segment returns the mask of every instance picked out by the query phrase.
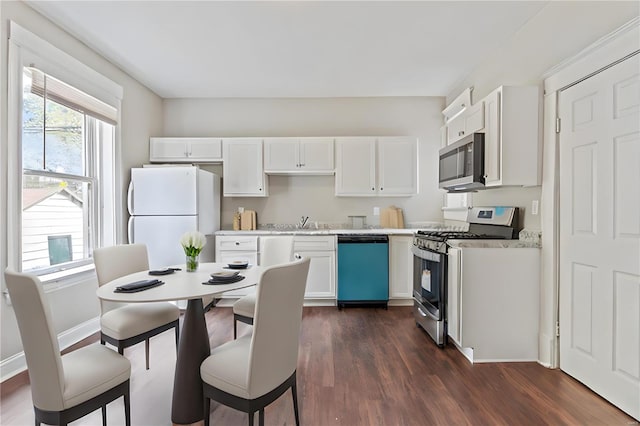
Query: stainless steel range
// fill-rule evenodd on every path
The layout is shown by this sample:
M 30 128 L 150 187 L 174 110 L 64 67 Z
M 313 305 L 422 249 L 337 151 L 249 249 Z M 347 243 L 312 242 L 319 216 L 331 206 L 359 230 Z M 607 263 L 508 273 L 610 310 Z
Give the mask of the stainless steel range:
M 447 332 L 446 328 L 447 262 L 447 241 L 457 239 L 509 239 L 518 238 L 518 207 L 476 207 L 469 210 L 468 217 L 469 226 L 468 231 L 418 231 L 415 235 L 412 250 L 414 256 L 413 283 L 414 315 L 417 325 L 421 327 L 430 335 L 437 345 L 443 347 L 446 343 Z

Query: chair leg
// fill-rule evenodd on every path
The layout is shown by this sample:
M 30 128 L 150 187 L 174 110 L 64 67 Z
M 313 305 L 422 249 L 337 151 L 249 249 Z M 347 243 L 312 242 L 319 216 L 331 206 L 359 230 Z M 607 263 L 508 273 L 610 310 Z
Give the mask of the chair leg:
M 178 351 L 179 345 L 179 332 L 180 334 L 179 327 L 179 322 L 175 327 L 175 335 L 176 347 L 176 351 Z
M 106 404 L 101 407 L 102 415 L 102 424 L 103 426 L 107 426 L 107 417 Z
M 263 408 L 259 410 L 259 426 L 264 426 L 264 408 Z
M 149 338 L 148 338 L 146 339 L 145 340 L 145 356 L 146 366 L 146 370 L 149 370 Z
M 125 425 L 127 426 L 131 426 L 130 409 L 130 390 L 128 387 L 126 391 L 124 394 L 124 400 L 125 420 Z
M 234 329 L 233 327 L 234 335 L 234 340 L 237 339 L 237 325 L 238 321 L 234 320 Z
M 299 413 L 297 397 L 297 388 L 295 380 L 294 381 L 291 388 L 292 392 L 295 421 L 296 426 L 300 425 L 299 417 Z
M 209 398 L 205 396 L 204 399 L 204 426 L 209 426 L 210 422 L 210 400 Z
M 253 426 L 254 424 L 254 412 L 249 412 L 248 415 L 248 424 L 249 426 Z

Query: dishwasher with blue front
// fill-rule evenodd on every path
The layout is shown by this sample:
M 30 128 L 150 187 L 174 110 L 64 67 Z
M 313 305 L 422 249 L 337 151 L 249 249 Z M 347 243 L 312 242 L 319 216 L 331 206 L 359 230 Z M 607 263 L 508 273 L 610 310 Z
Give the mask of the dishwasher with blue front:
M 388 249 L 388 236 L 375 234 L 344 234 L 338 235 L 337 262 L 337 288 L 338 292 L 337 303 L 339 309 L 347 305 L 383 305 L 386 309 L 389 298 L 389 272 Z

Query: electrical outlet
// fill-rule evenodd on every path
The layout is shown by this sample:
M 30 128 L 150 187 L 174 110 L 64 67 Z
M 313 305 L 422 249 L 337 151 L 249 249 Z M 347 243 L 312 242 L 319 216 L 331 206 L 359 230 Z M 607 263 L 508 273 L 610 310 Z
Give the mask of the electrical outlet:
M 539 200 L 533 200 L 532 203 L 532 212 L 531 210 L 532 215 L 538 215 L 539 211 Z
M 373 207 L 373 216 L 378 216 L 380 215 L 380 211 L 379 207 Z

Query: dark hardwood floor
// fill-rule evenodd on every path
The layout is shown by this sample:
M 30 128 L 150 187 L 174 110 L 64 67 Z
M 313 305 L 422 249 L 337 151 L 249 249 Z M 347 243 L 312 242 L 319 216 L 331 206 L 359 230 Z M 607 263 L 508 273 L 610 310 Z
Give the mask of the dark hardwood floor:
M 542 425 L 630 425 L 638 423 L 562 371 L 547 369 L 535 363 L 511 363 L 471 364 L 451 345 L 441 350 L 416 326 L 409 307 L 392 307 L 388 309 L 358 308 L 343 309 L 314 307 L 304 309 L 298 371 L 298 389 L 302 425 Z M 137 425 L 169 425 L 175 350 L 173 333 L 168 332 L 151 339 L 151 370 L 144 369 L 144 344 L 124 351 L 132 363 L 132 424 Z M 34 425 L 28 380 L 22 374 L 2 384 L 0 403 L 0 425 Z M 212 347 L 232 339 L 232 314 L 230 308 L 214 308 L 206 314 Z M 293 425 L 294 420 L 291 396 L 289 391 L 265 410 L 265 423 L 269 425 Z M 247 425 L 247 415 L 212 402 L 212 425 Z M 122 402 L 116 401 L 108 406 L 109 425 L 124 425 Z M 99 425 L 101 420 L 99 410 L 72 425 Z M 79 344 L 83 345 L 98 340 L 96 335 Z M 239 325 L 241 333 L 249 330 L 248 326 Z

